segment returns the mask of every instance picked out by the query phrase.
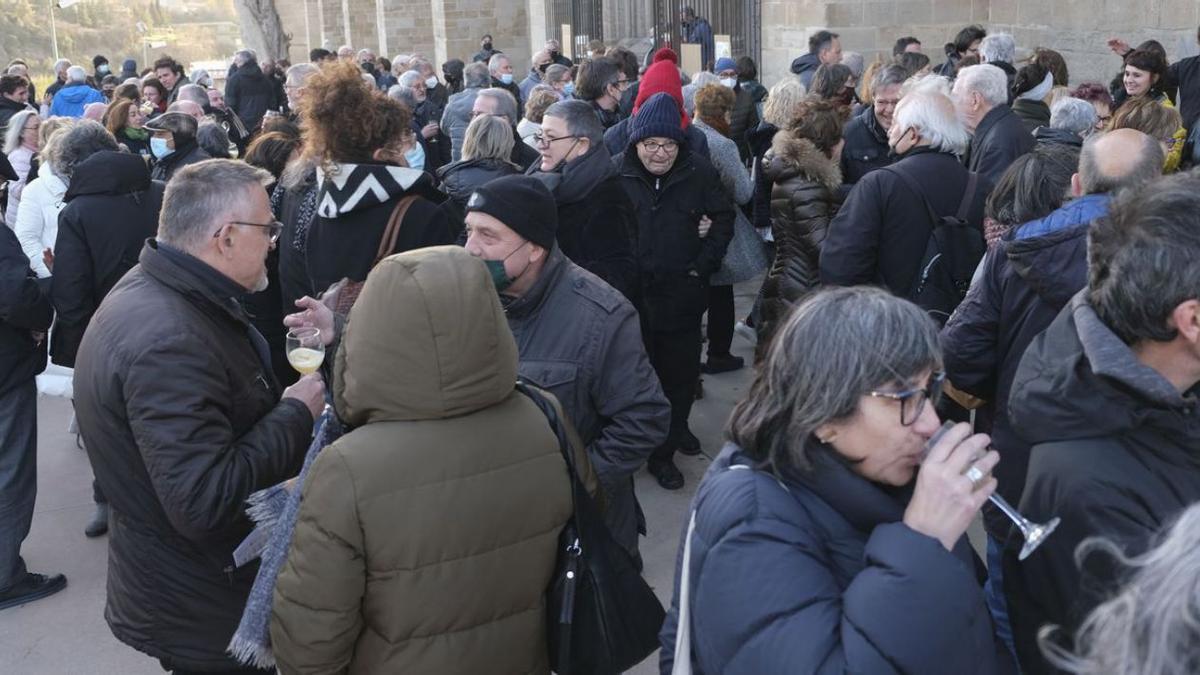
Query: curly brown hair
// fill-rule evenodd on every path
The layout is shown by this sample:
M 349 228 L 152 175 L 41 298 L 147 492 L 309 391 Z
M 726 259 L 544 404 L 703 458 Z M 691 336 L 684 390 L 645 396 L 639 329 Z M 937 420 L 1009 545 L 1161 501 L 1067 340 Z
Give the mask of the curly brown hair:
M 300 119 L 305 141 L 303 154 L 307 159 L 320 164 L 345 163 L 367 163 L 375 161 L 373 155 L 376 150 L 394 147 L 411 134 L 412 115 L 403 104 L 366 85 L 359 67 L 352 62 L 338 61 L 324 66 L 306 81 L 304 98 L 300 106 Z
M 824 99 L 816 95 L 807 95 L 794 109 L 791 119 L 787 125 L 787 130 L 795 136 L 807 139 L 828 156 L 832 157 L 832 150 L 841 141 L 844 119 L 845 107 L 834 101 Z
M 727 137 L 730 135 L 729 123 L 726 116 L 732 112 L 736 98 L 732 89 L 720 84 L 710 84 L 699 89 L 695 95 L 695 113 L 698 119 Z
M 278 181 L 292 155 L 300 146 L 300 139 L 299 135 L 290 134 L 284 131 L 271 131 L 259 135 L 249 146 L 243 159 L 248 164 L 267 170 Z

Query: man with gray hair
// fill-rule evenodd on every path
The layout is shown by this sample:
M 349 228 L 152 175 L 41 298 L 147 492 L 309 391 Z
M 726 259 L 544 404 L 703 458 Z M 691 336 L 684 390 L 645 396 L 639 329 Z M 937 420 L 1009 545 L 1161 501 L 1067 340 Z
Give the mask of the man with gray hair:
M 1011 93 L 1013 83 L 1018 71 L 1013 64 L 1016 59 L 1016 48 L 1015 41 L 1012 35 L 1005 33 L 995 33 L 985 36 L 980 43 L 979 50 L 980 62 L 1000 68 L 1006 75 L 1008 89 Z
M 1081 148 L 1084 139 L 1092 135 L 1096 128 L 1098 116 L 1092 103 L 1071 97 L 1066 97 L 1056 102 L 1051 109 L 1050 125 L 1037 128 L 1034 133 L 1035 140 L 1037 144 L 1059 143 Z
M 612 157 L 603 142 L 604 129 L 589 105 L 583 101 L 569 100 L 552 104 L 545 112 L 540 132 L 534 136 L 541 161 L 527 172 L 542 180 L 554 196 L 558 212 L 558 243 L 568 258 L 599 277 L 631 299 L 636 297 L 637 269 L 633 254 L 637 222 L 630 199 L 622 184 Z
M 115 286 L 93 316 L 76 356 L 75 403 L 80 431 L 111 509 L 106 619 L 117 639 L 159 660 L 166 670 L 211 672 L 242 671 L 225 650 L 241 618 L 258 566 L 235 567 L 232 552 L 253 528 L 243 511 L 249 494 L 295 476 L 303 463 L 314 421 L 325 405 L 322 375 L 307 375 L 282 392 L 274 377 L 267 343 L 254 327 L 237 299 L 267 286 L 265 260 L 279 233 L 264 186 L 274 180 L 267 172 L 233 160 L 210 160 L 182 169 L 165 190 L 157 237 L 144 244 L 138 265 Z
M 510 92 L 517 104 L 519 109 L 522 105 L 523 99 L 519 85 L 515 80 L 514 68 L 508 56 L 498 52 L 489 59 L 488 66 L 490 77 L 490 87 L 495 88 L 500 88 Z
M 282 103 L 278 98 L 274 83 L 270 79 L 262 70 L 252 52 L 243 49 L 235 55 L 234 62 L 237 67 L 236 71 L 228 77 L 225 88 L 225 100 L 227 105 L 239 118 L 245 128 L 253 134 L 259 127 L 263 118 L 268 111 L 277 111 Z
M 54 82 L 47 87 L 45 95 L 52 97 L 66 84 L 67 78 L 67 69 L 72 66 L 71 62 L 67 59 L 59 59 L 54 63 L 53 70 L 56 78 Z
M 908 78 L 904 68 L 897 65 L 889 65 L 877 71 L 873 83 L 873 105 L 854 117 L 845 125 L 843 135 L 845 141 L 840 160 L 844 188 L 846 191 L 868 173 L 893 163 L 895 159 L 889 152 L 888 137 L 896 107 L 901 98 L 901 87 Z
M 1131 558 L 1151 548 L 1159 532 L 1200 499 L 1200 419 L 1196 407 L 1200 370 L 1200 233 L 1200 181 L 1194 173 L 1182 173 L 1147 182 L 1114 196 L 1106 216 L 1087 227 L 1087 282 L 1045 330 L 1032 340 L 1017 369 L 1008 408 L 1012 424 L 1032 446 L 1020 510 L 1035 523 L 1061 518 L 1060 526 L 1032 556 L 1019 562 L 1020 537 L 1010 537 L 1004 554 L 1003 574 L 1021 671 L 1033 674 L 1062 672 L 1046 663 L 1039 648 L 1038 632 L 1047 624 L 1058 625 L 1068 645 L 1081 620 L 1120 584 L 1124 568 L 1107 553 L 1076 555 L 1083 541 L 1098 537 Z M 1143 640 L 1165 638 L 1153 630 Z M 1154 599 L 1149 598 L 1147 612 L 1155 612 Z
M 974 231 L 977 248 L 965 251 L 940 251 L 948 258 L 953 257 L 953 269 L 974 270 L 983 252 L 982 224 L 984 203 L 990 188 L 969 175 L 957 158 L 967 146 L 969 135 L 956 115 L 954 105 L 944 94 L 920 89 L 904 95 L 897 106 L 888 136 L 890 147 L 900 159 L 893 165 L 868 173 L 855 185 L 830 225 L 820 255 L 820 276 L 822 284 L 844 286 L 879 285 L 932 311 L 949 315 L 954 306 L 931 306 L 922 294 L 923 280 L 934 226 L 933 218 L 953 217 L 965 223 L 964 233 Z M 968 270 L 964 284 L 971 279 Z
M 544 82 L 544 75 L 547 67 L 553 63 L 548 52 L 544 50 L 535 53 L 531 59 L 532 64 L 528 74 L 519 85 L 520 100 L 528 100 L 530 91 L 536 86 Z
M 515 143 L 510 160 L 524 171 L 529 170 L 540 158 L 539 153 L 521 140 L 516 128 L 520 119 L 516 99 L 504 88 L 489 88 L 481 90 L 475 98 L 471 113 L 472 117 L 485 114 L 506 118 L 512 128 Z
M 978 173 L 989 189 L 997 183 L 1004 172 L 1013 161 L 1033 148 L 1034 139 L 1021 120 L 1008 106 L 1009 89 L 1004 72 L 995 66 L 985 64 L 961 69 L 953 86 L 952 97 L 960 118 L 972 138 L 964 160 L 969 171 Z
M 53 97 L 50 108 L 50 116 L 73 117 L 82 117 L 86 106 L 90 103 L 107 103 L 103 93 L 87 85 L 87 73 L 81 66 L 70 66 L 66 72 L 66 83 Z
M 451 138 L 451 161 L 461 160 L 461 149 L 466 130 L 473 116 L 473 108 L 477 94 L 489 85 L 490 77 L 486 64 L 476 62 L 466 66 L 463 71 L 464 89 L 450 97 L 441 117 L 440 127 Z

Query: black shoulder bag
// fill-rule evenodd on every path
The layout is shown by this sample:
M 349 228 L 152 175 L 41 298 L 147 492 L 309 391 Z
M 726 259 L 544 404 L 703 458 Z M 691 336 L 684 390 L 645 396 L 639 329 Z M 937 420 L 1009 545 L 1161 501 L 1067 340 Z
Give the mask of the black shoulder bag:
M 891 167 L 884 168 L 897 176 L 922 200 L 932 225 L 926 248 L 907 298 L 926 310 L 940 325 L 944 325 L 968 291 L 975 269 L 986 250 L 986 243 L 981 230 L 968 222 L 969 211 L 976 193 L 979 175 L 969 171 L 965 190 L 955 216 L 939 216 L 918 184 L 908 175 Z
M 547 625 L 551 667 L 558 675 L 614 675 L 629 669 L 659 648 L 658 634 L 666 613 L 650 587 L 638 572 L 628 552 L 613 540 L 596 506 L 579 477 L 572 451 L 556 409 L 539 393 L 523 382 L 517 382 L 517 390 L 532 400 L 545 415 L 558 440 L 572 485 L 573 515 L 559 536 L 559 553 L 553 579 L 547 591 Z

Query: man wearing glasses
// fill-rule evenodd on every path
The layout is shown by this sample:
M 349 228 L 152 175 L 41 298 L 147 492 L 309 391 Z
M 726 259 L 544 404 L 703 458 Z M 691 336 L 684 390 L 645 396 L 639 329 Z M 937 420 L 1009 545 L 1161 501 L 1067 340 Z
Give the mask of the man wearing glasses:
M 165 191 L 157 236 L 146 243 L 137 266 L 116 285 L 91 320 L 76 357 L 75 402 L 79 427 L 98 481 L 111 506 L 106 618 L 116 638 L 159 660 L 167 670 L 230 671 L 240 668 L 224 651 L 241 617 L 258 565 L 235 568 L 231 553 L 252 528 L 243 511 L 249 494 L 298 474 L 310 439 L 313 421 L 325 405 L 322 376 L 311 374 L 281 392 L 274 376 L 266 343 L 236 299 L 267 286 L 265 259 L 282 228 L 273 218 L 264 186 L 272 180 L 268 172 L 231 160 L 210 160 L 180 169 Z
M 591 104 L 602 125 L 606 130 L 616 125 L 621 119 L 619 108 L 623 92 L 632 84 L 615 62 L 607 58 L 601 58 L 585 62 L 580 66 L 576 79 L 575 97 Z

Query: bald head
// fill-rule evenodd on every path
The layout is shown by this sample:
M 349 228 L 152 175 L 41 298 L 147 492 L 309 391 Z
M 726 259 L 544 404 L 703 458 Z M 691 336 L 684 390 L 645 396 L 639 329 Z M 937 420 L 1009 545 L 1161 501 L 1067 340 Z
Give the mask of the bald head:
M 1119 129 L 1106 133 L 1093 135 L 1085 141 L 1080 158 L 1079 172 L 1072 181 L 1075 191 L 1080 194 L 1102 194 L 1141 184 L 1161 175 L 1165 157 L 1160 145 L 1153 137 L 1133 129 Z
M 203 108 L 198 104 L 192 101 L 177 101 L 168 107 L 168 112 L 180 112 L 188 115 L 194 118 L 198 121 L 202 121 L 205 116 Z

